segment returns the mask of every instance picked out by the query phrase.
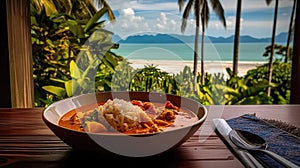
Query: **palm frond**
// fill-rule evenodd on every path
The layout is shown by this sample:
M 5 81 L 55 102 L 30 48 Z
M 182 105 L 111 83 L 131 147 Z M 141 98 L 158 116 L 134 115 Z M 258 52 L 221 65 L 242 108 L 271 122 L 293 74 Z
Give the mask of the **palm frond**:
M 225 28 L 226 28 L 226 21 L 224 13 L 225 13 L 223 8 L 222 5 L 219 0 L 210 0 L 211 4 L 213 10 L 217 15 Z
M 52 14 L 56 14 L 58 12 L 57 7 L 56 7 L 54 2 L 51 0 L 35 0 L 31 1 L 33 2 L 36 8 L 38 13 L 40 13 L 44 8 L 48 17 L 49 16 Z
M 185 2 L 185 0 L 178 0 L 179 11 L 181 12 Z
M 187 22 L 187 18 L 188 20 L 189 15 L 194 3 L 194 0 L 189 0 L 189 1 L 186 6 L 183 14 L 182 19 L 181 32 L 184 32 L 186 28 Z
M 194 13 L 196 20 L 199 19 L 200 15 L 200 11 L 203 1 L 204 0 L 195 0 L 194 3 Z
M 210 18 L 209 15 L 210 15 L 209 8 L 207 1 L 204 1 L 202 7 L 201 13 L 202 29 L 203 33 L 205 29 L 208 25 L 209 19 Z
M 108 17 L 112 22 L 113 20 L 114 22 L 115 18 L 114 14 L 112 10 L 108 4 L 105 0 L 103 0 L 104 5 L 107 9 L 107 13 Z
M 267 5 L 270 5 L 273 0 L 266 0 Z
M 71 15 L 73 6 L 73 4 L 71 0 L 54 0 L 54 2 L 59 9 L 57 9 L 61 12 L 62 11 L 67 14 L 70 15 Z
M 84 0 L 84 2 L 89 10 L 90 10 L 92 14 L 94 14 L 98 11 L 97 10 L 94 4 L 93 0 Z
M 96 3 L 96 5 L 100 7 L 104 7 L 107 8 L 107 15 L 110 21 L 114 21 L 115 20 L 115 16 L 113 12 L 113 11 L 109 5 L 106 0 L 97 0 Z M 89 0 L 87 1 L 91 1 L 93 0 Z M 93 5 L 93 6 L 95 5 L 91 2 Z
M 101 17 L 103 17 L 103 15 L 107 12 L 107 8 L 103 8 L 100 10 L 94 15 L 90 19 L 86 25 L 86 28 L 85 26 L 84 32 L 86 32 L 90 29 L 94 27 L 92 26 L 95 26 L 97 22 L 98 22 Z

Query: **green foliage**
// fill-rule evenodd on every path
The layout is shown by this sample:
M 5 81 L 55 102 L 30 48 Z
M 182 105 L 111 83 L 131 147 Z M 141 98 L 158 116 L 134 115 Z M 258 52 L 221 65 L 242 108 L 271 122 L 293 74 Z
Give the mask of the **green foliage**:
M 272 99 L 270 103 L 275 104 L 288 104 L 290 99 L 290 93 L 291 73 L 291 63 L 284 63 L 279 61 L 275 61 L 273 64 L 272 87 L 273 86 L 271 90 L 271 97 Z M 267 80 L 268 72 L 268 66 L 269 65 L 265 64 L 263 65 L 258 67 L 252 70 L 249 70 L 245 76 L 245 78 L 247 78 L 250 80 L 248 82 L 250 86 L 257 86 L 258 81 Z
M 224 88 L 220 87 L 225 85 L 225 78 L 224 74 L 219 73 L 217 74 L 206 74 L 205 77 L 205 85 L 202 85 L 200 81 L 199 80 L 202 78 L 198 77 L 198 84 L 199 89 L 198 94 L 199 94 L 200 102 L 201 102 L 206 105 L 217 104 L 224 104 L 224 98 L 225 94 L 223 89 Z
M 268 73 L 268 63 L 248 71 L 245 76 L 238 76 L 234 75 L 230 68 L 227 68 L 227 76 L 221 73 L 215 74 L 204 74 L 205 83 L 201 84 L 201 74 L 197 74 L 197 93 L 194 92 L 194 76 L 192 71 L 187 65 L 179 74 L 173 75 L 162 71 L 154 65 L 149 65 L 139 69 L 133 69 L 128 61 L 121 56 L 117 55 L 110 50 L 119 48 L 119 45 L 112 42 L 111 37 L 113 33 L 104 29 L 104 21 L 99 20 L 110 11 L 108 7 L 104 7 L 98 11 L 89 11 L 83 6 L 79 9 L 85 9 L 84 15 L 80 15 L 78 11 L 73 11 L 73 7 L 80 4 L 79 0 L 72 4 L 65 3 L 65 8 L 57 8 L 52 1 L 42 0 L 47 2 L 47 6 L 42 7 L 39 1 L 31 0 L 31 21 L 33 56 L 33 67 L 35 106 L 47 106 L 52 103 L 61 99 L 84 93 L 108 91 L 138 91 L 161 92 L 173 94 L 193 99 L 200 102 L 205 105 L 209 105 L 218 104 L 222 105 L 245 104 L 285 104 L 289 103 L 290 93 L 291 69 L 291 65 L 290 61 L 282 62 L 282 59 L 278 59 L 274 62 L 271 89 L 271 97 L 267 96 L 266 91 L 269 86 L 267 81 Z M 284 58 L 286 49 L 282 46 L 276 45 L 276 54 Z M 271 51 L 267 46 L 265 56 Z
M 231 69 L 229 68 L 226 69 L 228 75 L 227 79 L 224 79 L 224 75 L 222 74 L 207 75 L 206 80 L 206 85 L 201 85 L 199 81 L 198 82 L 200 92 L 199 93 L 200 102 L 204 104 L 222 104 L 226 105 L 251 104 L 285 104 L 289 103 L 290 93 L 291 69 L 291 63 L 285 63 L 275 60 L 271 86 L 271 96 L 267 96 L 268 80 L 268 63 L 261 66 L 248 71 L 245 76 L 240 76 L 234 75 Z
M 32 22 L 32 36 L 33 58 L 33 70 L 35 86 L 35 102 L 37 106 L 43 105 L 44 99 L 49 96 L 43 91 L 42 87 L 44 86 L 53 84 L 53 86 L 60 87 L 64 86 L 60 83 L 54 82 L 54 85 L 50 78 L 56 78 L 66 80 L 71 78 L 67 76 L 70 72 L 68 70 L 68 65 L 70 61 L 75 59 L 74 55 L 73 53 L 78 51 L 77 46 L 71 43 L 70 33 L 72 33 L 65 28 L 60 26 L 65 23 L 63 22 L 69 19 L 62 15 L 56 15 L 51 17 L 46 17 L 43 11 L 41 16 L 36 15 L 34 19 L 38 22 Z M 53 97 L 53 101 L 57 101 L 63 97 Z M 54 91 L 51 92 L 54 93 Z
M 236 75 L 234 75 L 232 71 L 228 68 L 226 69 L 229 75 L 229 79 L 226 82 L 225 92 L 226 94 L 226 100 L 225 104 L 227 105 L 236 104 L 270 104 L 270 102 L 265 90 L 267 89 L 268 85 L 268 81 L 266 80 L 253 80 L 253 78 L 244 77 L 240 77 Z
M 180 87 L 180 95 L 184 97 L 193 99 L 197 101 L 199 101 L 199 97 L 198 95 L 194 93 L 193 88 L 193 82 L 194 76 L 192 71 L 189 66 L 185 66 L 183 70 L 178 75 L 177 73 L 175 77 L 177 82 Z
M 201 77 L 198 73 L 197 82 L 197 86 L 198 90 L 197 95 L 193 94 L 192 88 L 193 78 L 193 74 L 188 67 L 184 67 L 186 68 L 175 77 L 181 81 L 186 81 L 180 84 L 182 96 L 194 99 L 200 101 L 202 104 L 207 105 L 220 104 L 218 105 L 256 104 L 268 104 L 272 103 L 271 98 L 266 95 L 266 88 L 268 87 L 268 83 L 266 79 L 260 79 L 254 80 L 251 76 L 245 77 L 235 76 L 230 68 L 226 68 L 228 76 L 226 79 L 225 75 L 220 73 L 216 74 L 205 74 L 205 85 L 202 85 L 200 81 Z
M 276 57 L 278 61 L 287 62 L 292 60 L 292 56 L 293 50 L 290 46 L 289 49 L 289 54 L 287 57 L 287 47 L 282 45 L 275 44 L 274 49 L 274 53 L 275 53 L 277 57 Z M 271 54 L 271 45 L 270 45 L 265 48 L 265 52 L 263 54 L 264 57 L 269 57 Z
M 249 86 L 247 82 L 250 79 L 248 79 L 234 75 L 230 68 L 227 68 L 228 77 L 226 79 L 225 75 L 220 73 L 216 74 L 205 74 L 205 85 L 202 85 L 200 81 L 200 75 L 198 75 L 197 84 L 198 82 L 198 96 L 199 100 L 202 104 L 209 105 L 217 104 L 221 105 L 244 104 L 264 104 L 269 103 L 266 95 L 264 91 L 267 87 L 267 81 L 260 82 L 255 86 Z
M 137 69 L 135 72 L 130 84 L 130 90 L 133 91 L 138 91 L 157 92 L 161 92 L 175 94 L 179 94 L 179 86 L 174 76 L 169 75 L 167 72 L 162 71 L 153 65 L 148 65 L 141 69 Z
M 134 74 L 134 69 L 131 67 L 129 62 L 125 59 L 124 60 L 120 62 L 116 68 L 116 69 L 112 77 L 111 84 L 111 90 L 114 91 L 127 91 L 131 90 L 130 85 L 132 79 Z
M 110 90 L 110 83 L 106 81 L 114 72 L 115 68 L 123 58 L 114 54 L 109 50 L 118 48 L 117 44 L 112 43 L 111 38 L 112 32 L 103 29 L 104 22 L 99 20 L 105 13 L 108 9 L 104 8 L 94 14 L 96 15 L 81 20 L 65 13 L 54 13 L 50 15 L 46 13 L 45 8 L 38 10 L 31 4 L 31 21 L 33 56 L 33 69 L 35 88 L 35 106 L 46 106 L 58 100 L 74 95 L 83 93 L 94 92 L 100 90 Z

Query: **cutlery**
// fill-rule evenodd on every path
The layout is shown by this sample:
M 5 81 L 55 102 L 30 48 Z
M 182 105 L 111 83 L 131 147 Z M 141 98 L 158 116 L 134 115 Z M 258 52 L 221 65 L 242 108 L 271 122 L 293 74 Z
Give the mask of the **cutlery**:
M 298 166 L 286 159 L 277 154 L 272 152 L 272 151 L 267 150 L 267 142 L 263 138 L 258 135 L 251 132 L 246 131 L 237 129 L 235 131 L 234 129 L 230 131 L 229 136 L 233 143 L 237 146 L 243 149 L 245 149 L 251 151 L 257 151 L 262 152 L 267 154 L 280 163 L 286 167 L 291 168 L 299 168 L 299 166 Z
M 219 134 L 221 138 L 229 148 L 232 151 L 236 154 L 245 167 L 250 168 L 264 168 L 264 166 L 252 155 L 246 150 L 242 149 L 237 146 L 230 140 L 229 135 L 229 134 L 232 129 L 224 119 L 219 118 L 215 118 L 214 120 L 213 118 L 213 122 L 218 134 Z

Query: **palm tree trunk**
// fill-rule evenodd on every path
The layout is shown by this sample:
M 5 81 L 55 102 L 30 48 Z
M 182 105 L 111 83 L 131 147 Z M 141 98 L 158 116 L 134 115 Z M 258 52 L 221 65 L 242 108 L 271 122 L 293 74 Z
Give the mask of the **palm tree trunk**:
M 290 19 L 289 27 L 288 36 L 286 50 L 285 63 L 287 63 L 290 53 L 289 45 L 291 40 L 292 31 L 294 16 L 296 4 L 296 0 L 293 1 L 293 6 Z
M 241 14 L 241 10 L 242 0 L 238 0 L 237 2 L 237 6 L 236 21 L 235 29 L 234 44 L 234 50 L 233 54 L 234 52 L 233 59 L 233 74 L 236 75 L 238 74 L 238 64 L 239 50 L 239 46 L 240 30 L 240 24 Z
M 290 104 L 300 104 L 300 62 L 300 47 L 299 49 L 300 43 L 300 5 L 298 2 L 297 4 L 296 14 L 295 23 L 295 29 L 294 40 L 293 49 L 292 68 L 291 89 Z
M 204 69 L 205 71 L 204 64 L 204 45 L 205 33 L 206 23 L 207 19 L 206 21 L 207 16 L 206 13 L 207 15 L 207 10 L 206 1 L 204 5 L 203 4 L 203 8 L 202 12 L 204 13 L 201 14 L 202 26 L 202 34 L 201 49 L 201 84 L 204 85 L 205 83 L 205 74 Z
M 196 19 L 196 26 L 195 35 L 194 50 L 194 92 L 197 93 L 197 78 L 198 72 L 197 68 L 198 60 L 198 55 L 199 45 L 198 47 L 199 41 L 199 34 L 200 20 L 198 19 Z
M 206 32 L 202 31 L 202 35 L 201 50 L 201 84 L 204 85 L 205 83 L 205 79 L 204 81 L 205 77 L 205 75 L 204 68 L 205 70 L 204 65 L 204 41 L 205 35 L 204 37 L 205 33 Z
M 277 20 L 278 6 L 279 0 L 276 0 L 275 3 L 274 14 L 273 27 L 272 36 L 271 53 L 269 61 L 269 67 L 268 80 L 268 84 L 270 85 L 272 81 L 272 77 L 273 65 L 273 61 L 275 45 L 275 38 L 276 28 Z M 270 96 L 271 94 L 271 87 L 268 87 L 267 91 L 267 95 Z

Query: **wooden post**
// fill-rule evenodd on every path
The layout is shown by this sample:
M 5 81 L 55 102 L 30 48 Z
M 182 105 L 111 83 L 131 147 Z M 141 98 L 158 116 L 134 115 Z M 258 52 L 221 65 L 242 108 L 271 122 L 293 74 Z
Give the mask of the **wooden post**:
M 8 37 L 9 58 L 10 66 L 11 97 L 12 103 L 12 108 L 29 108 L 33 107 L 34 94 L 33 93 L 33 87 L 32 52 L 30 18 L 30 0 L 6 0 L 7 17 Z
M 290 104 L 300 104 L 300 3 L 298 2 L 297 1 L 296 13 L 294 33 L 293 55 L 292 62 L 292 72 L 291 87 L 291 91 Z
M 0 108 L 7 108 L 11 107 L 11 99 L 10 84 L 10 80 L 9 61 L 9 56 L 8 43 L 7 24 L 7 22 L 6 1 L 4 0 L 0 0 L 0 46 L 1 50 L 0 59 L 1 66 L 0 67 L 1 76 L 0 89 L 1 96 L 0 97 Z

